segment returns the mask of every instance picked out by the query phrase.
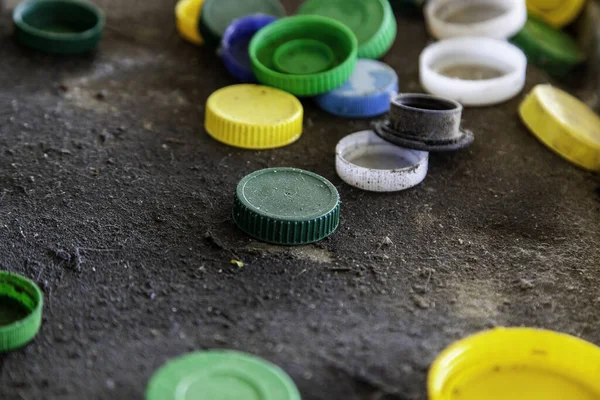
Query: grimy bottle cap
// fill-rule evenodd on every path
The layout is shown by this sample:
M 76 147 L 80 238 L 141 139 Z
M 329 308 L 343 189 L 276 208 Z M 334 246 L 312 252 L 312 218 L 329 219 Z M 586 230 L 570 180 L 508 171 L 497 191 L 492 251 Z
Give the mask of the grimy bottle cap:
M 257 171 L 243 178 L 237 186 L 233 215 L 233 219 L 244 232 L 262 241 L 283 245 L 300 245 L 316 242 L 332 234 L 339 226 L 340 204 L 338 190 L 326 179 L 311 172 L 293 168 L 271 168 Z
M 286 13 L 281 3 L 277 0 L 205 0 L 201 13 L 199 24 L 199 30 L 207 46 L 217 48 L 220 44 L 225 31 L 234 20 L 253 14 L 264 14 L 276 17 L 283 17 Z
M 389 119 L 377 122 L 374 130 L 381 138 L 399 146 L 422 151 L 454 151 L 468 146 L 475 140 L 472 132 L 461 129 L 461 120 L 463 108 L 461 104 L 453 100 L 425 94 L 416 94 L 406 93 L 398 96 L 393 100 L 389 115 Z
M 336 169 L 338 176 L 348 184 L 364 190 L 378 192 L 393 192 L 408 189 L 417 185 L 425 179 L 428 169 L 429 153 L 411 149 L 402 148 L 384 140 L 372 131 L 367 130 L 351 134 L 342 139 L 336 147 Z

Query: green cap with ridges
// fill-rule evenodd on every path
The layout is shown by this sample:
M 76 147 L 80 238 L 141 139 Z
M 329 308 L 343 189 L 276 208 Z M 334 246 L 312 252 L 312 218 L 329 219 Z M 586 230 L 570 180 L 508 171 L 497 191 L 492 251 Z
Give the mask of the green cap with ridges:
M 559 78 L 564 77 L 578 65 L 585 61 L 586 56 L 581 50 L 575 40 L 566 33 L 554 28 L 542 21 L 530 16 L 525 26 L 511 41 L 520 48 L 526 55 L 529 61 L 542 69 L 551 75 Z
M 18 4 L 13 13 L 16 40 L 23 45 L 47 53 L 68 55 L 88 52 L 96 48 L 101 39 L 105 22 L 104 14 L 100 8 L 91 3 L 75 0 L 28 0 Z
M 357 41 L 355 36 L 347 26 L 330 18 L 312 15 L 305 15 L 285 18 L 271 24 L 260 30 L 253 38 L 249 47 L 249 52 L 253 70 L 257 78 L 261 83 L 278 88 L 298 96 L 313 96 L 325 93 L 339 87 L 349 79 L 355 67 L 357 59 Z
M 262 241 L 282 245 L 300 245 L 316 242 L 332 234 L 339 226 L 340 204 L 338 191 L 333 184 L 326 179 L 314 173 L 294 168 L 271 168 L 254 172 L 240 181 L 237 188 L 233 213 L 233 219 L 244 232 Z
M 358 58 L 364 58 L 379 59 L 387 53 L 393 44 L 397 33 L 397 25 L 392 8 L 388 0 L 308 0 L 298 9 L 298 14 L 305 15 L 317 15 L 332 18 L 347 25 L 357 37 L 358 43 Z
M 200 33 L 205 40 L 205 44 L 210 47 L 218 47 L 226 30 L 233 21 L 239 18 L 254 14 L 262 14 L 271 15 L 275 17 L 282 17 L 286 15 L 283 5 L 277 0 L 205 0 L 203 5 L 199 23 L 199 29 Z
M 32 281 L 20 275 L 7 272 L 8 271 L 0 271 L 0 352 L 4 352 L 14 350 L 23 346 L 32 340 L 40 330 L 43 305 L 43 296 L 41 291 L 37 285 Z
M 213 350 L 209 351 L 192 353 L 175 359 L 167 363 L 156 372 L 151 378 L 146 391 L 146 400 L 301 400 L 299 392 L 291 378 L 282 370 L 273 364 L 257 357 L 234 351 Z

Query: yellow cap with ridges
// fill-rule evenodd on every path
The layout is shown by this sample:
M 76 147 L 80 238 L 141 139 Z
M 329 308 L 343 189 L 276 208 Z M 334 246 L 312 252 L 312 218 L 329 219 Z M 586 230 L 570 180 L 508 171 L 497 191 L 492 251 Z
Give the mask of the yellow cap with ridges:
M 292 95 L 278 89 L 259 85 L 244 84 L 225 87 L 215 92 L 208 98 L 206 106 L 205 129 L 213 138 L 223 143 L 240 148 L 260 150 L 281 147 L 295 142 L 302 135 L 303 107 L 299 100 Z
M 566 159 L 583 168 L 594 171 L 600 171 L 600 117 L 587 106 L 579 100 L 565 92 L 550 85 L 545 84 L 536 86 L 521 104 L 519 112 L 522 120 L 536 137 L 551 149 Z
M 537 16 L 554 27 L 561 28 L 569 24 L 575 20 L 582 11 L 586 2 L 585 0 L 527 0 L 527 7 L 530 14 Z
M 200 15 L 204 0 L 179 0 L 176 6 L 175 11 L 177 28 L 180 36 L 192 43 L 198 45 L 202 45 L 204 41 L 199 32 L 198 25 Z

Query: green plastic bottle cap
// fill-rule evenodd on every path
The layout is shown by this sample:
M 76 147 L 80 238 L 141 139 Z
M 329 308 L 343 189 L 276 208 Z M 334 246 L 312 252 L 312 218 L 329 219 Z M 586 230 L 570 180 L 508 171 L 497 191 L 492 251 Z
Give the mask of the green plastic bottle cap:
M 257 171 L 242 179 L 237 188 L 233 215 L 233 219 L 241 229 L 250 235 L 262 241 L 284 245 L 298 245 L 316 242 L 332 234 L 339 225 L 340 204 L 338 190 L 326 179 L 314 173 L 294 168 L 272 168 Z
M 388 0 L 308 0 L 298 9 L 298 14 L 307 15 L 318 15 L 335 19 L 347 25 L 354 33 L 358 40 L 358 57 L 376 59 L 383 57 L 390 49 L 395 39 L 397 31 L 397 24 Z
M 348 80 L 354 69 L 357 59 L 357 39 L 350 29 L 341 23 L 326 17 L 305 15 L 285 18 L 271 24 L 260 30 L 253 38 L 248 49 L 254 73 L 261 83 L 278 88 L 298 96 L 313 96 L 328 92 L 340 86 Z
M 23 45 L 46 53 L 63 54 L 73 54 L 84 53 L 96 48 L 101 38 L 105 22 L 104 14 L 98 7 L 90 3 L 74 0 L 29 0 L 18 5 L 13 12 L 13 18 L 15 26 L 15 35 L 18 42 Z
M 558 30 L 543 22 L 530 16 L 525 26 L 511 41 L 521 48 L 531 62 L 555 77 L 564 77 L 575 67 L 585 61 L 585 55 L 581 50 L 573 38 L 563 31 Z
M 257 357 L 233 351 L 224 351 L 215 350 L 211 351 L 192 353 L 172 360 L 159 369 L 151 378 L 146 391 L 146 400 L 301 400 L 300 394 L 290 377 L 278 367 Z
M 43 305 L 43 296 L 41 291 L 34 282 L 22 276 L 4 271 L 0 271 L 0 352 L 4 352 L 20 348 L 32 340 L 40 330 Z
M 278 0 L 205 0 L 201 13 L 199 24 L 199 29 L 200 33 L 205 40 L 205 44 L 216 49 L 220 44 L 221 40 L 226 30 L 233 21 L 239 18 L 254 14 L 264 14 L 276 17 L 282 17 L 286 15 L 285 10 L 282 5 Z

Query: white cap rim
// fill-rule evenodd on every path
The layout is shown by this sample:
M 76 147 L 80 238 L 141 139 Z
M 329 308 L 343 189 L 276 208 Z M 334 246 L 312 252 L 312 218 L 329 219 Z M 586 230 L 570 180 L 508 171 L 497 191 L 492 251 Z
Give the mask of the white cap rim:
M 408 189 L 417 185 L 423 181 L 427 174 L 428 168 L 429 153 L 422 151 L 403 148 L 392 144 L 382 139 L 371 130 L 367 130 L 354 133 L 343 138 L 336 147 L 336 170 L 341 179 L 350 185 L 364 190 L 378 192 L 394 192 Z M 353 159 L 366 153 L 375 154 L 391 154 L 402 157 L 409 165 L 404 164 L 395 169 L 380 169 L 365 167 L 354 163 Z

